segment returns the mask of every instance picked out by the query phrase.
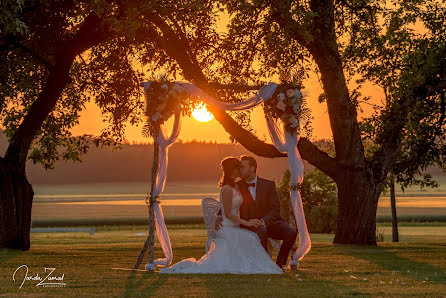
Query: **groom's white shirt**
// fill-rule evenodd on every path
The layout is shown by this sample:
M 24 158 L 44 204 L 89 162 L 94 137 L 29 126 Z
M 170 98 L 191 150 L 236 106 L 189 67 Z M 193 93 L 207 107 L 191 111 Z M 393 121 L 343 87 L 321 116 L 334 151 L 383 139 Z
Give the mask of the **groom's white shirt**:
M 254 179 L 254 180 L 248 182 L 247 180 L 247 183 L 255 183 L 255 187 L 249 186 L 248 188 L 251 194 L 253 199 L 255 200 L 256 199 L 256 195 L 257 181 L 257 174 L 255 178 Z

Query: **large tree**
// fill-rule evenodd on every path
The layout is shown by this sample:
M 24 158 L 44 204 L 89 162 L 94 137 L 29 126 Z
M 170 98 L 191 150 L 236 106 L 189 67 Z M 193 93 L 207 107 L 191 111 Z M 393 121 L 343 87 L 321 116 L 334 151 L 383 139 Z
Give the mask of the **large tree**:
M 35 162 L 40 162 L 46 167 L 51 167 L 51 163 L 60 156 L 69 159 L 75 159 L 86 147 L 89 141 L 88 137 L 74 137 L 67 131 L 76 121 L 79 111 L 87 98 L 78 95 L 76 81 L 71 77 L 70 70 L 76 57 L 93 46 L 112 37 L 111 27 L 105 24 L 102 18 L 80 3 L 72 1 L 57 1 L 51 2 L 29 1 L 24 5 L 19 1 L 4 1 L 2 11 L 2 30 L 0 34 L 1 52 L 1 95 L 0 110 L 6 134 L 10 142 L 4 157 L 0 157 L 0 245 L 4 247 L 28 249 L 30 245 L 29 237 L 33 191 L 26 177 L 25 163 L 32 146 L 32 156 Z M 65 152 L 56 152 L 57 146 L 65 147 Z M 99 137 L 96 142 L 109 141 Z M 65 99 L 58 101 L 63 95 Z
M 445 151 L 444 92 L 446 85 L 446 56 L 445 31 L 446 3 L 435 1 L 328 1 L 312 0 L 307 1 L 284 1 L 254 2 L 226 1 L 229 10 L 233 15 L 227 47 L 237 47 L 237 52 L 245 55 L 237 58 L 244 62 L 244 68 L 229 70 L 237 76 L 243 75 L 248 79 L 264 73 L 274 73 L 279 68 L 294 68 L 297 64 L 310 70 L 313 63 L 320 75 L 324 93 L 320 97 L 327 105 L 336 155 L 309 161 L 336 181 L 338 192 L 338 218 L 334 243 L 376 244 L 375 232 L 377 203 L 384 181 L 400 154 L 401 146 L 406 145 L 414 146 L 412 151 L 427 152 L 441 159 Z M 354 75 L 358 77 L 357 84 L 369 81 L 382 88 L 389 100 L 383 106 L 377 107 L 374 116 L 359 122 L 357 112 L 359 106 L 360 94 L 357 89 L 349 90 L 348 83 Z M 429 131 L 428 138 L 424 142 L 421 130 Z M 363 149 L 366 142 L 371 143 L 370 150 Z M 257 60 L 260 66 L 245 63 Z M 374 129 L 369 129 L 372 120 Z M 416 31 L 416 25 L 423 29 Z
M 27 179 L 25 165 L 28 159 L 50 170 L 57 159 L 79 161 L 91 145 L 104 145 L 120 147 L 120 143 L 124 140 L 125 125 L 142 122 L 144 105 L 140 83 L 144 78 L 137 61 L 147 67 L 146 74 L 153 75 L 160 69 L 165 69 L 172 73 L 171 61 L 156 43 L 157 29 L 154 25 L 143 33 L 139 41 L 135 33 L 140 26 L 151 22 L 140 15 L 140 8 L 159 17 L 167 17 L 175 10 L 189 29 L 211 36 L 212 31 L 205 31 L 209 24 L 207 16 L 213 11 L 207 2 L 192 1 L 183 3 L 151 1 L 79 1 L 62 0 L 58 1 L 2 1 L 0 44 L 1 51 L 0 88 L 0 118 L 9 142 L 5 156 L 0 158 L 0 247 L 30 249 L 30 233 L 33 190 Z M 72 136 L 70 129 L 79 122 L 80 113 L 91 98 L 99 106 L 108 125 L 99 136 L 86 135 Z M 138 45 L 144 47 L 148 55 L 140 58 Z

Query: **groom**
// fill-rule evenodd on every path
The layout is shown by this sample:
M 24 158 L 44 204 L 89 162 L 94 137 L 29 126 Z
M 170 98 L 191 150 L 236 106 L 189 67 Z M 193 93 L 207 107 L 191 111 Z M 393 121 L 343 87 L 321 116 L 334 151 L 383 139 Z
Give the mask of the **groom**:
M 240 172 L 241 179 L 237 183 L 239 189 L 243 198 L 243 202 L 240 207 L 240 217 L 245 220 L 254 219 L 259 219 L 258 224 L 251 227 L 240 225 L 241 228 L 249 229 L 254 232 L 259 236 L 262 245 L 267 251 L 267 238 L 283 240 L 276 262 L 277 265 L 282 268 L 286 265 L 289 253 L 295 243 L 297 235 L 297 231 L 289 226 L 280 215 L 280 204 L 276 189 L 275 182 L 270 180 L 259 177 L 256 173 L 257 167 L 256 160 L 250 156 L 242 156 L 240 159 L 241 163 Z M 219 215 L 216 221 L 215 227 L 217 231 L 222 225 L 223 217 Z

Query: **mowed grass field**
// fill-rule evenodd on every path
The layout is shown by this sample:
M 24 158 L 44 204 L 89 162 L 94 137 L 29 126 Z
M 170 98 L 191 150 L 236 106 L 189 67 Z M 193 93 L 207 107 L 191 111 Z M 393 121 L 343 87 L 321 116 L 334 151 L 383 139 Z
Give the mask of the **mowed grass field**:
M 70 224 L 92 220 L 102 219 L 106 220 L 135 219 L 139 221 L 147 219 L 148 209 L 144 200 L 150 184 L 143 182 L 117 182 L 111 183 L 67 184 L 59 185 L 33 185 L 35 192 L 32 213 L 33 222 L 56 222 Z M 215 181 L 193 181 L 189 182 L 168 182 L 161 198 L 162 206 L 166 220 L 182 218 L 202 217 L 201 202 L 202 197 L 211 197 L 218 198 L 219 190 Z M 434 179 L 440 184 L 439 188 L 429 189 L 411 188 L 402 193 L 397 187 L 397 212 L 399 216 L 446 216 L 446 176 L 439 176 Z M 377 213 L 378 216 L 390 216 L 390 200 L 387 194 L 383 194 L 379 201 Z
M 285 275 L 164 275 L 156 272 L 128 271 L 113 268 L 132 268 L 146 237 L 146 226 L 98 226 L 93 236 L 86 233 L 31 233 L 32 246 L 29 251 L 0 250 L 0 294 L 7 297 L 16 296 L 63 296 L 67 297 L 102 296 L 110 297 L 159 296 L 340 296 L 358 295 L 363 296 L 417 296 L 422 295 L 440 297 L 446 296 L 446 225 L 442 223 L 416 224 L 400 223 L 400 243 L 390 243 L 390 224 L 380 224 L 377 231 L 384 231 L 384 242 L 379 242 L 377 246 L 333 245 L 333 234 L 311 234 L 312 248 L 300 263 L 299 270 L 288 271 Z M 204 243 L 207 238 L 203 224 L 190 225 L 168 225 L 173 248 L 174 262 L 190 257 L 199 258 L 204 254 Z M 51 276 L 63 277 L 64 287 L 50 287 L 36 286 L 38 280 L 26 280 L 20 288 L 25 274 L 24 270 L 19 270 L 12 281 L 13 273 L 20 266 L 25 264 L 29 268 L 28 276 L 39 276 L 43 279 L 48 273 L 43 268 L 55 268 Z M 155 257 L 162 257 L 161 248 L 156 240 Z

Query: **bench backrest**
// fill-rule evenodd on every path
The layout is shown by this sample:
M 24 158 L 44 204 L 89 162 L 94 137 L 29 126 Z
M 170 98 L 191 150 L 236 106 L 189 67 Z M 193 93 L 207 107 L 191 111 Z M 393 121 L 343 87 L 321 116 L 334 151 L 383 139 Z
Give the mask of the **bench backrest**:
M 218 213 L 221 208 L 221 206 L 220 202 L 213 198 L 203 198 L 202 201 L 202 206 L 203 216 L 206 227 L 208 238 L 215 238 L 216 236 L 215 225 L 215 221 Z

